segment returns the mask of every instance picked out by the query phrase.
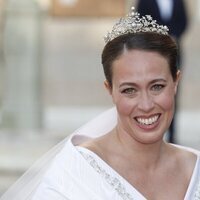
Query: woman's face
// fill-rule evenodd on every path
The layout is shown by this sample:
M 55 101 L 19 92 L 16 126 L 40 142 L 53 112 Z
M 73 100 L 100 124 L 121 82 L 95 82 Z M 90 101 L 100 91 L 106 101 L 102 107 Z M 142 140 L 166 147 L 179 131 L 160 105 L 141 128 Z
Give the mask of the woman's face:
M 169 65 L 166 58 L 155 52 L 136 50 L 132 50 L 130 51 L 125 51 L 118 59 L 114 61 L 112 67 L 113 71 L 112 88 L 106 83 L 107 86 L 115 104 L 118 112 L 118 130 L 122 133 L 128 134 L 136 140 L 142 143 L 153 143 L 162 139 L 165 132 L 168 128 L 173 117 L 174 107 L 174 97 L 176 92 L 178 81 L 174 81 L 170 72 Z M 180 77 L 178 73 L 176 77 Z

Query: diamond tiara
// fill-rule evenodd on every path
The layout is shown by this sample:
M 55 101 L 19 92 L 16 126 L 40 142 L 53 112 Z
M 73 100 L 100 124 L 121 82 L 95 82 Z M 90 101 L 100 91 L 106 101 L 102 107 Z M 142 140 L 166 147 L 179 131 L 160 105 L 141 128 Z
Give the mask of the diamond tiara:
M 168 35 L 168 32 L 169 30 L 167 26 L 165 26 L 157 24 L 156 20 L 153 20 L 151 16 L 150 15 L 146 15 L 141 17 L 139 13 L 134 11 L 136 9 L 133 7 L 131 7 L 131 12 L 125 17 L 120 19 L 113 27 L 110 33 L 109 31 L 106 36 L 104 38 L 105 43 L 107 43 L 112 40 L 122 35 L 124 35 L 130 33 L 150 32 L 156 33 L 164 35 Z

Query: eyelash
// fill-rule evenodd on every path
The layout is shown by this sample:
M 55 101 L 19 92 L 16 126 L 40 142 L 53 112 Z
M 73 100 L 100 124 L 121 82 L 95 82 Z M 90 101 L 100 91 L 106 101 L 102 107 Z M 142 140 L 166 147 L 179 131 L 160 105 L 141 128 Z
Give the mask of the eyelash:
M 129 94 L 129 95 L 135 93 L 137 91 L 133 88 L 127 88 L 121 91 L 123 92 L 120 93 Z
M 126 88 L 120 92 L 127 95 L 131 95 L 135 93 L 136 93 L 136 89 L 132 88 Z M 162 90 L 165 86 L 166 85 L 160 84 L 156 84 L 152 86 L 151 89 L 153 91 L 158 92 Z
M 152 88 L 153 91 L 158 91 L 162 90 L 165 86 L 166 85 L 160 84 L 155 84 L 157 85 L 153 85 Z

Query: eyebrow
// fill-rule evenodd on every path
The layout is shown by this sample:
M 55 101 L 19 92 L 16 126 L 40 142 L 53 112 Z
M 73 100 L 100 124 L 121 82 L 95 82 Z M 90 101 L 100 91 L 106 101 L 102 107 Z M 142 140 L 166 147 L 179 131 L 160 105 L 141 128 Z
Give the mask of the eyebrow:
M 121 83 L 119 87 L 128 86 L 137 86 L 137 84 L 132 82 L 123 82 L 122 85 Z M 153 84 L 158 82 L 162 82 L 166 83 L 167 81 L 165 79 L 159 78 L 160 79 L 155 79 L 149 82 L 151 83 L 149 84 Z

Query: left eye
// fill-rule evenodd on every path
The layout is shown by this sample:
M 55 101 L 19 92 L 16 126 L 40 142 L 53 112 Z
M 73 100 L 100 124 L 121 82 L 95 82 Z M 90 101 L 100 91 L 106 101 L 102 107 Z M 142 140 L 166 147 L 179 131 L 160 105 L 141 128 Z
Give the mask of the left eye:
M 164 88 L 164 85 L 156 84 L 158 85 L 153 85 L 152 88 L 153 91 L 159 91 Z

